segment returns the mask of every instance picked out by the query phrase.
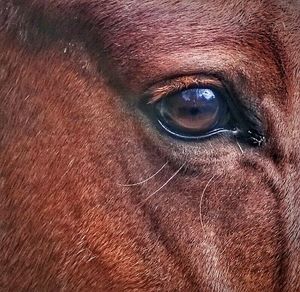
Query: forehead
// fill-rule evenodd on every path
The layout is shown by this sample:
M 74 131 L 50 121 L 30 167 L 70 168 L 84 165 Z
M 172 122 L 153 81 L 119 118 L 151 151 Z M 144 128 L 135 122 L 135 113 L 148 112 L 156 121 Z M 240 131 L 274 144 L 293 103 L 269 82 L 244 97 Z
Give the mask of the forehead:
M 285 8 L 278 2 L 256 1 L 122 1 L 109 1 L 89 6 L 86 11 L 87 15 L 94 21 L 105 52 L 112 62 L 112 68 L 117 67 L 127 85 L 138 86 L 145 82 L 183 74 L 189 74 L 201 71 L 225 70 L 239 65 L 241 71 L 241 60 L 246 64 L 257 59 L 268 62 L 267 66 L 271 68 L 270 62 L 276 63 L 276 59 L 280 59 L 280 49 L 278 43 L 275 48 L 274 40 L 278 38 L 277 31 L 283 30 L 285 24 L 282 15 Z M 276 19 L 280 19 L 277 24 Z
M 30 4 L 56 11 L 60 11 L 64 18 L 78 21 L 91 29 L 86 30 L 85 37 L 90 38 L 93 48 L 102 53 L 104 61 L 112 74 L 128 87 L 137 91 L 151 83 L 172 76 L 197 73 L 202 71 L 231 70 L 249 71 L 250 65 L 254 64 L 260 72 L 262 67 L 281 71 L 288 59 L 284 51 L 292 51 L 295 46 L 299 45 L 299 1 L 257 1 L 245 1 L 237 0 L 233 1 L 165 0 L 147 0 L 143 1 L 133 0 L 116 1 L 112 0 L 105 1 L 77 0 L 58 0 L 46 1 L 38 0 Z

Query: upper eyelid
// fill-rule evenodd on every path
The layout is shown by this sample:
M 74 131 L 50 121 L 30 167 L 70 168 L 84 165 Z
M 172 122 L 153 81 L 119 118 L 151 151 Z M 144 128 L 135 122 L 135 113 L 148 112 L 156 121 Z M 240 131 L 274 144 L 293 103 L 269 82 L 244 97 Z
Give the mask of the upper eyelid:
M 158 101 L 162 98 L 169 95 L 194 87 L 200 87 L 200 86 L 204 87 L 204 86 L 217 88 L 222 90 L 226 89 L 223 83 L 218 79 L 213 77 L 198 75 L 194 75 L 190 76 L 180 77 L 174 79 L 162 82 L 152 87 L 147 91 L 146 96 L 148 96 L 148 103 L 150 104 L 154 103 Z

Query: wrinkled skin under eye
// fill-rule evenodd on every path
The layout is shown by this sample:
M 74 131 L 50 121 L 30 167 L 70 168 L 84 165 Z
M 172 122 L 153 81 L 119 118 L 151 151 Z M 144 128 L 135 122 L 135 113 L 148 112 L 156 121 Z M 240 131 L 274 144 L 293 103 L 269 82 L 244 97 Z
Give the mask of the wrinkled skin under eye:
M 207 136 L 209 133 L 218 129 L 220 130 L 225 127 L 229 119 L 229 113 L 227 105 L 220 93 L 216 90 L 205 88 L 193 88 L 191 89 L 187 89 L 163 98 L 155 104 L 155 109 L 158 121 L 162 128 L 171 134 L 179 137 L 188 138 Z

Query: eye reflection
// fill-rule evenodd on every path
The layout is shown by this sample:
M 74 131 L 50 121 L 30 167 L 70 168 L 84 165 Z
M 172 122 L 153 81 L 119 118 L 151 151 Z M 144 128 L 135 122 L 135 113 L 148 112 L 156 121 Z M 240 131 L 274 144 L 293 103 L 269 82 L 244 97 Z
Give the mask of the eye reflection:
M 197 136 L 205 134 L 215 128 L 224 117 L 227 111 L 226 104 L 225 104 L 217 91 L 207 88 L 191 88 L 166 97 L 157 103 L 156 108 L 158 115 L 159 123 L 166 129 L 175 134 L 186 136 Z

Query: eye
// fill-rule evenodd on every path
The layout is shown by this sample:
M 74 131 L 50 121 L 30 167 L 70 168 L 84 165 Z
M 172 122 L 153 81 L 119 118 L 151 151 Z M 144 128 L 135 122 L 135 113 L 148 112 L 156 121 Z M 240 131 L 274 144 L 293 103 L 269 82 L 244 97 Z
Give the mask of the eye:
M 176 93 L 166 96 L 154 104 L 158 124 L 166 131 L 170 134 L 180 138 L 193 139 L 201 138 L 209 136 L 221 131 L 226 130 L 230 121 L 230 113 L 226 102 L 226 98 L 219 89 L 204 87 L 198 87 L 196 88 L 186 89 Z
M 263 124 L 263 117 L 258 108 L 248 103 L 243 101 L 243 91 L 237 91 L 233 82 L 227 80 L 225 83 L 214 77 L 197 75 L 193 76 L 180 77 L 172 80 L 163 81 L 159 84 L 154 86 L 145 92 L 144 98 L 140 100 L 139 105 L 140 110 L 150 119 L 157 128 L 176 139 L 191 140 L 201 140 L 222 133 L 229 138 L 233 137 L 242 143 L 252 146 L 263 146 L 266 142 L 266 138 L 264 134 L 265 128 Z

